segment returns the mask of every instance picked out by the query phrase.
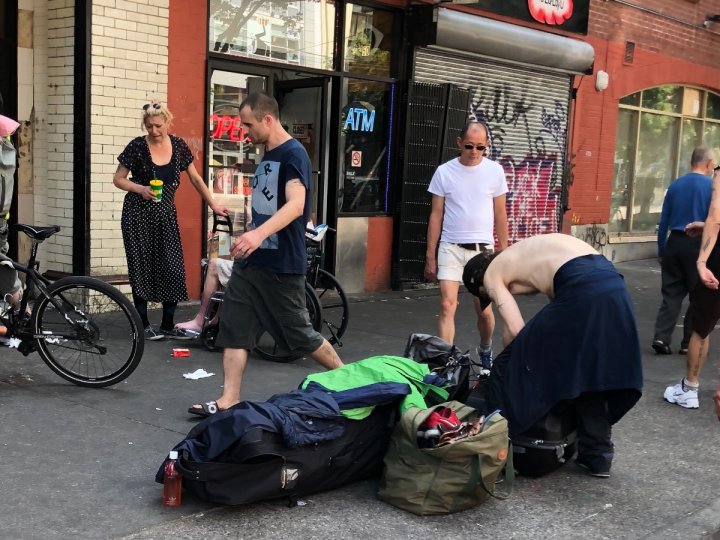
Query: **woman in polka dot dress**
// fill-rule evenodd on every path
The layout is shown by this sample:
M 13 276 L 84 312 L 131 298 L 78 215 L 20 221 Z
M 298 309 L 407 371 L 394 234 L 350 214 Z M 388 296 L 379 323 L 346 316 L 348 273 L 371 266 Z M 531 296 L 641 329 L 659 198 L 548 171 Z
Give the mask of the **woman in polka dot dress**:
M 180 138 L 168 133 L 173 116 L 164 104 L 153 102 L 143 106 L 142 125 L 148 135 L 134 138 L 118 157 L 119 165 L 113 179 L 114 186 L 128 192 L 124 200 L 121 225 L 134 304 L 144 322 L 146 339 L 155 340 L 170 337 L 182 339 L 189 336 L 174 329 L 174 313 L 178 302 L 188 299 L 183 255 L 174 200 L 175 193 L 179 185 L 181 171 L 186 171 L 193 186 L 216 214 L 227 215 L 227 209 L 214 201 L 204 181 L 192 163 L 193 157 L 186 143 Z M 162 323 L 156 332 L 149 323 L 147 307 L 148 301 L 161 302 L 163 307 Z M 149 184 L 153 178 L 163 180 L 162 199 L 158 202 Z

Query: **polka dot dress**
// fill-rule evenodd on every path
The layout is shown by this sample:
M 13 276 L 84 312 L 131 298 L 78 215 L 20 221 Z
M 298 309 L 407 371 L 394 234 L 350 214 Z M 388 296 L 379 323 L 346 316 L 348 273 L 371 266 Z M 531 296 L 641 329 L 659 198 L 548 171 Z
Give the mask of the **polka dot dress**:
M 192 155 L 186 143 L 180 138 L 170 135 L 172 147 L 172 157 L 169 164 L 158 166 L 153 163 L 148 145 L 144 135 L 132 140 L 118 157 L 118 162 L 132 172 L 131 181 L 146 187 L 154 176 L 164 181 L 161 203 L 143 199 L 139 194 L 128 192 L 125 197 L 122 211 L 121 224 L 131 287 L 134 293 L 149 301 L 160 302 L 166 301 L 173 302 L 188 300 L 183 255 L 177 219 L 177 211 L 173 198 L 179 185 L 180 173 L 188 168 L 192 161 Z

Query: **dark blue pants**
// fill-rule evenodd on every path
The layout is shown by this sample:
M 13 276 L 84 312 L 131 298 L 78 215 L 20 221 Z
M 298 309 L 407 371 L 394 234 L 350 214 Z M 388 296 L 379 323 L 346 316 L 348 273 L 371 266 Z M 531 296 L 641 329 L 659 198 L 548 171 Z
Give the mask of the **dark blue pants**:
M 701 237 L 692 238 L 679 231 L 672 231 L 667 241 L 666 247 L 661 266 L 661 290 L 662 300 L 656 318 L 653 340 L 660 340 L 667 344 L 671 344 L 673 331 L 677 323 L 684 298 L 695 288 L 699 279 L 696 267 L 696 262 L 700 248 Z M 692 331 L 686 313 L 683 336 L 680 347 L 687 348 Z

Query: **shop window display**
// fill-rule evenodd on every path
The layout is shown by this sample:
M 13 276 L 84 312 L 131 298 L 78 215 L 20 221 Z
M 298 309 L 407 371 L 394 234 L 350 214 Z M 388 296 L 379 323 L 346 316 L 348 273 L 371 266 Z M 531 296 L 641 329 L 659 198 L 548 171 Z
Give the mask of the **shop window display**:
M 209 137 L 209 172 L 208 177 L 209 187 L 214 197 L 219 199 L 229 208 L 234 232 L 244 232 L 251 218 L 251 180 L 262 155 L 262 147 L 250 144 L 239 116 L 239 106 L 251 91 L 264 90 L 265 78 L 214 70 L 211 81 L 209 121 L 208 125 Z M 212 234 L 213 215 L 208 215 L 208 256 L 229 258 L 230 239 L 227 234 L 222 233 Z
M 343 151 L 340 161 L 340 165 L 339 208 L 342 213 L 383 213 L 388 211 L 388 190 L 390 157 L 388 151 L 390 144 L 392 99 L 393 87 L 392 83 L 348 79 L 345 83 L 345 98 L 340 120 L 341 124 L 341 142 L 340 147 Z
M 611 201 L 610 230 L 616 233 L 651 235 L 656 233 L 665 193 L 671 181 L 689 171 L 689 161 L 693 149 L 700 145 L 710 146 L 720 155 L 720 95 L 697 88 L 678 86 L 662 86 L 642 90 L 621 98 L 615 148 L 613 189 Z
M 368 7 L 348 4 L 345 11 L 346 21 L 344 70 L 353 73 L 387 77 L 391 76 L 392 66 L 392 43 L 393 27 L 395 23 L 394 13 Z

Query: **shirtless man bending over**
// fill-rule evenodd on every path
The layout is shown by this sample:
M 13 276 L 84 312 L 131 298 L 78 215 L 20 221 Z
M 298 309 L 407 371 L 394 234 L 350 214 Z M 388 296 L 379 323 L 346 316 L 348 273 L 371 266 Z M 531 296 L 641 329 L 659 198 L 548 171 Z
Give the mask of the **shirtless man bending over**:
M 614 453 L 610 427 L 633 407 L 641 395 L 642 381 L 641 357 L 637 330 L 631 302 L 622 277 L 608 260 L 583 241 L 564 234 L 547 234 L 524 239 L 497 254 L 481 253 L 467 263 L 463 277 L 466 287 L 479 298 L 483 307 L 493 301 L 503 322 L 503 343 L 506 347 L 493 365 L 487 398 L 491 409 L 500 408 L 508 420 L 511 434 L 521 434 L 561 402 L 571 402 L 578 419 L 578 464 L 595 476 L 608 478 Z M 544 293 L 551 301 L 526 323 L 513 294 Z

